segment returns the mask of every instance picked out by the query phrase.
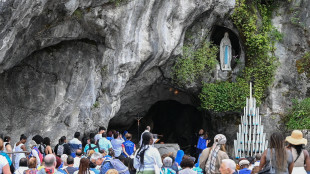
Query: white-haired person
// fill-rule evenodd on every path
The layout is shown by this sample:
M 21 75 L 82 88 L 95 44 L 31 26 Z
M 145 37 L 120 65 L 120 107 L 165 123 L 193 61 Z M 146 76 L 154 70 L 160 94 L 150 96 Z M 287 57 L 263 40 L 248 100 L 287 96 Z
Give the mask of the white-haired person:
M 163 162 L 162 173 L 165 174 L 174 174 L 176 173 L 171 167 L 173 163 L 173 162 L 172 158 L 168 156 L 169 157 L 165 157 L 163 160 Z
M 243 160 L 239 161 L 240 171 L 239 169 L 239 174 L 251 174 L 251 170 L 249 169 L 250 165 L 250 164 L 249 160 L 245 159 L 241 159 Z
M 234 173 L 236 168 L 236 164 L 233 160 L 229 159 L 223 159 L 221 164 L 219 170 L 221 174 L 232 174 Z
M 223 159 L 229 159 L 228 155 L 227 155 L 225 147 L 226 142 L 226 138 L 223 134 L 219 134 L 214 137 L 214 143 L 212 147 L 204 150 L 203 151 L 200 156 L 199 161 L 199 167 L 207 173 L 205 174 L 220 174 L 220 173 L 219 169 Z
M 65 173 L 65 170 L 68 166 L 67 162 L 68 156 L 67 154 L 63 154 L 62 156 L 61 154 L 61 164 L 58 168 L 58 171 L 64 173 Z
M 96 172 L 100 173 L 100 170 L 104 160 L 104 158 L 102 154 L 98 152 L 96 152 L 92 154 L 90 158 L 91 163 L 93 164 L 91 165 L 90 166 L 90 170 L 95 172 L 96 174 Z
M 40 155 L 39 157 L 40 152 L 38 148 L 36 147 L 37 143 L 33 140 L 31 140 L 28 144 L 28 145 L 31 149 L 31 154 L 30 152 L 29 158 L 34 157 L 36 158 L 36 165 L 38 168 L 41 164 Z
M 36 174 L 55 174 L 57 172 L 56 168 L 56 164 L 57 164 L 55 155 L 51 154 L 49 154 L 45 156 L 44 159 L 44 168 L 43 168 Z

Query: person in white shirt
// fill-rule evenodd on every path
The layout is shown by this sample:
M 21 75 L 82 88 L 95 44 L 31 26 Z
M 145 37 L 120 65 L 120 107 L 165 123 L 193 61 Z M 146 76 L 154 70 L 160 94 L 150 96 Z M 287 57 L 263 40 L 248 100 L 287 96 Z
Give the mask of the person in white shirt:
M 31 140 L 28 144 L 28 146 L 31 148 L 31 152 L 29 157 L 33 157 L 32 156 L 36 157 L 37 166 L 38 168 L 41 164 L 41 162 L 39 156 L 39 149 L 35 146 L 37 145 L 35 141 L 33 140 Z
M 79 148 L 76 152 L 76 157 L 74 159 L 74 163 L 73 167 L 77 167 L 78 168 L 80 164 L 80 162 L 82 155 L 82 150 L 80 149 Z
M 20 141 L 15 144 L 13 149 L 15 149 L 12 151 L 16 152 L 20 152 L 27 151 L 25 144 L 27 142 L 27 138 L 23 133 L 20 137 Z M 15 161 L 14 159 L 15 170 L 16 169 L 20 168 L 19 167 L 19 162 L 21 158 L 25 158 L 27 156 L 23 153 L 15 153 L 14 156 Z
M 75 132 L 74 137 L 73 139 L 69 141 L 69 144 L 71 152 L 71 155 L 74 159 L 77 149 L 82 149 L 82 144 L 80 140 L 79 141 L 80 136 L 80 132 Z
M 5 156 L 1 155 L 0 156 L 0 174 L 11 174 L 9 163 L 9 162 Z M 3 141 L 0 137 L 0 151 L 2 151 L 4 147 Z
M 68 164 L 67 166 L 67 161 L 68 155 L 67 154 L 63 154 L 62 156 L 61 154 L 61 158 L 62 164 L 63 164 L 61 169 L 65 170 L 63 169 L 67 168 Z
M 156 148 L 152 146 L 153 142 L 153 138 L 151 133 L 147 132 L 144 132 L 142 138 L 142 142 L 141 147 L 140 147 L 135 155 L 134 160 L 134 167 L 137 171 L 137 173 L 150 173 L 155 172 L 155 170 L 154 166 L 157 165 L 158 168 L 161 168 L 163 164 L 162 163 L 161 157 L 159 152 Z
M 5 136 L 3 142 L 4 140 L 3 147 L 3 151 L 6 153 L 11 153 L 12 151 L 12 147 L 10 143 L 11 139 L 9 136 Z M 11 160 L 12 160 L 12 155 L 10 154 L 8 154 Z
M 106 130 L 106 128 L 104 127 L 100 127 L 98 133 L 96 134 L 94 138 L 96 142 L 97 145 L 98 141 L 98 140 L 102 138 L 102 132 L 103 134 Z
M 142 144 L 142 136 L 145 134 L 143 133 L 149 132 L 149 134 L 151 129 L 150 126 L 147 126 L 145 130 L 141 135 L 139 143 L 140 148 Z
M 10 169 L 10 168 L 9 164 L 7 160 L 4 156 L 0 155 L 0 173 L 7 174 L 11 174 Z
M 25 170 L 26 170 L 30 169 L 28 167 L 28 163 L 27 158 L 21 158 L 19 164 L 19 168 L 13 173 L 16 174 L 23 174 Z

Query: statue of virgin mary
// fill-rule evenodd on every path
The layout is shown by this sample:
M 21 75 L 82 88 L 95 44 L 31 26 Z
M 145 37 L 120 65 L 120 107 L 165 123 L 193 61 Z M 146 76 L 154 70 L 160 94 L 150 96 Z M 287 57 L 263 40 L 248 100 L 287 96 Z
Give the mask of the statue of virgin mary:
M 224 71 L 230 71 L 231 69 L 232 50 L 231 43 L 229 39 L 229 34 L 227 32 L 224 34 L 224 38 L 221 40 L 220 47 L 220 59 L 221 69 Z

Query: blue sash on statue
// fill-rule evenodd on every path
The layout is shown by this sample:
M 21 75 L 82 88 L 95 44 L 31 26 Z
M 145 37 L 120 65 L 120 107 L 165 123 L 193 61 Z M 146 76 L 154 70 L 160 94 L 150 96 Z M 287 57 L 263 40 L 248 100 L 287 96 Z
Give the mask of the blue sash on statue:
M 228 60 L 229 52 L 228 47 L 230 46 L 226 45 L 225 47 L 225 51 L 224 64 L 228 64 Z

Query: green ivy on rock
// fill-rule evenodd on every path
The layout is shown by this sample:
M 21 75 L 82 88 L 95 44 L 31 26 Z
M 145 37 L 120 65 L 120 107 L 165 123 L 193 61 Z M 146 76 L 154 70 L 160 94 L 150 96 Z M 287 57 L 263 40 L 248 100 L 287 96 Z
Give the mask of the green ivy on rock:
M 195 79 L 197 79 L 203 75 L 204 73 L 209 71 L 215 68 L 217 63 L 216 57 L 217 57 L 218 50 L 217 46 L 214 45 L 208 42 L 204 42 L 200 48 L 196 49 L 191 45 L 185 46 L 183 48 L 183 56 L 178 58 L 173 68 L 173 73 L 174 81 L 181 86 L 185 85 L 186 84 L 194 82 Z
M 293 104 L 292 106 L 287 113 L 282 119 L 287 127 L 287 128 L 291 130 L 296 129 L 309 129 L 310 127 L 310 98 L 305 98 L 305 99 L 300 101 L 296 99 L 293 100 Z
M 250 90 L 249 89 L 248 83 L 243 79 L 239 78 L 236 83 L 227 82 L 207 83 L 204 84 L 201 92 L 199 96 L 199 97 L 201 101 L 201 107 L 208 110 L 212 110 L 216 112 L 229 111 L 238 111 L 246 105 L 246 98 L 248 95 Z
M 296 64 L 297 70 L 299 74 L 306 73 L 306 75 L 309 79 L 310 77 L 310 52 L 306 52 L 302 58 L 296 61 Z
M 237 0 L 237 5 L 232 16 L 232 20 L 237 27 L 245 44 L 246 62 L 245 67 L 241 75 L 237 78 L 236 82 L 225 82 L 210 84 L 204 84 L 200 97 L 202 103 L 201 106 L 203 108 L 217 112 L 236 111 L 242 111 L 242 109 L 245 105 L 245 100 L 248 95 L 249 97 L 249 82 L 252 81 L 254 86 L 253 87 L 254 95 L 259 105 L 265 96 L 265 91 L 272 83 L 274 79 L 274 74 L 278 63 L 276 58 L 273 53 L 275 49 L 274 45 L 276 41 L 280 41 L 282 39 L 283 35 L 274 28 L 271 24 L 271 19 L 272 11 L 274 8 L 272 3 L 265 4 L 259 3 L 260 1 L 255 2 L 250 0 Z M 259 15 L 261 18 L 257 19 Z

